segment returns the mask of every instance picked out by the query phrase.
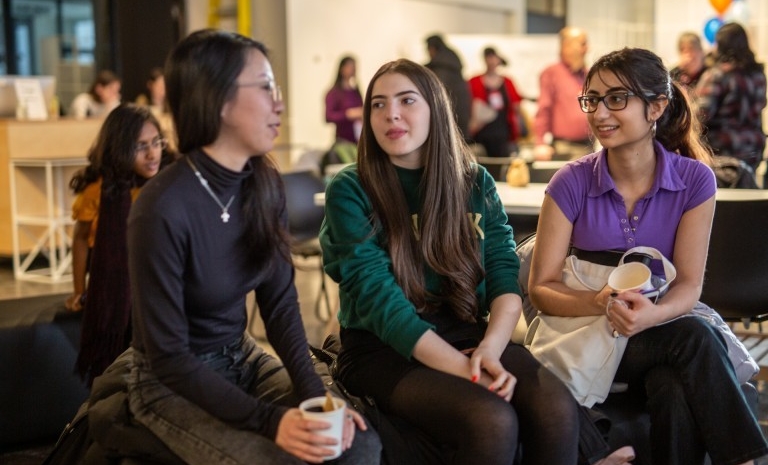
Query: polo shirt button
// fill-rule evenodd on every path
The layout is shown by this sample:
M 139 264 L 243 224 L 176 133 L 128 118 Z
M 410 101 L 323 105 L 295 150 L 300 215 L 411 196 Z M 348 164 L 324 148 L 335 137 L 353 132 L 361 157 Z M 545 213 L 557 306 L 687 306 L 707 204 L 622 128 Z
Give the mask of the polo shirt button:
M 628 228 L 624 228 L 623 232 L 624 231 L 626 233 L 627 233 L 631 230 Z
M 628 221 L 625 219 L 621 219 L 621 223 L 624 224 Z

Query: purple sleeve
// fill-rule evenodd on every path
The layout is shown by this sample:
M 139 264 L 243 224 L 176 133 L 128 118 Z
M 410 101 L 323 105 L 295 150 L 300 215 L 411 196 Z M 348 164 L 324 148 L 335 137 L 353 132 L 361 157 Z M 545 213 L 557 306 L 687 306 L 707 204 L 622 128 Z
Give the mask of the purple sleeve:
M 589 179 L 582 174 L 582 170 L 575 169 L 577 165 L 567 164 L 557 171 L 548 184 L 545 192 L 549 195 L 562 211 L 566 217 L 571 223 L 575 222 L 584 201 L 589 184 Z
M 325 102 L 325 111 L 326 122 L 335 123 L 339 123 L 347 121 L 346 112 L 346 107 L 344 103 L 344 95 L 342 91 L 336 88 L 332 88 L 326 95 Z
M 690 175 L 685 179 L 687 186 L 688 198 L 685 208 L 685 212 L 698 206 L 717 193 L 717 188 L 716 179 L 714 173 L 710 167 L 703 163 L 692 163 L 691 168 L 688 173 Z

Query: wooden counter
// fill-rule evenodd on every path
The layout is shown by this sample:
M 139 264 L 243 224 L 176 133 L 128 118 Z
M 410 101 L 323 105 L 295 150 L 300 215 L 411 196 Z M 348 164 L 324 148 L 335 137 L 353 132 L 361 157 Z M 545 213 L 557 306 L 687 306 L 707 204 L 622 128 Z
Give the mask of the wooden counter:
M 61 197 L 53 199 L 57 208 L 62 207 L 63 211 L 56 211 L 55 215 L 65 217 L 69 215 L 69 210 L 73 198 L 67 186 L 72 173 L 77 169 L 87 164 L 87 152 L 93 143 L 102 124 L 102 119 L 88 119 L 84 120 L 64 119 L 41 121 L 19 121 L 11 119 L 0 119 L 0 256 L 13 256 L 13 230 L 15 226 L 12 216 L 14 209 L 12 202 L 14 195 L 17 201 L 16 210 L 19 215 L 50 215 L 48 208 L 55 192 L 47 192 L 45 170 L 28 167 L 20 168 L 24 161 L 32 161 L 41 166 L 50 161 L 69 160 L 57 175 L 57 179 L 64 182 L 64 189 L 56 188 Z M 35 239 L 25 234 L 19 236 L 20 249 L 27 252 L 35 245 Z M 11 192 L 11 166 L 14 161 L 22 162 L 14 169 L 16 194 Z M 81 164 L 73 162 L 79 159 Z

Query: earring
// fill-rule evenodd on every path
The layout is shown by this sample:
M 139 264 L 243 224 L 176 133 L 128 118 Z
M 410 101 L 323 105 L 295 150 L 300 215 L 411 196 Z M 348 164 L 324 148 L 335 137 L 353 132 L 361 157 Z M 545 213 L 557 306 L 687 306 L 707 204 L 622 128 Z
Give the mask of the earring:
M 656 120 L 654 120 L 651 129 L 652 137 L 656 137 L 657 128 L 657 124 Z

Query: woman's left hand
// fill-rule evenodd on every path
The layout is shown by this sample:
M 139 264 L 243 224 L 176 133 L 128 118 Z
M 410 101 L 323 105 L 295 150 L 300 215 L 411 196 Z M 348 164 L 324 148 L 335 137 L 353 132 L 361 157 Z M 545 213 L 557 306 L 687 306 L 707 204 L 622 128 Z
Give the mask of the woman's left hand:
M 481 345 L 473 351 L 470 360 L 471 372 L 473 380 L 482 382 L 483 374 L 489 375 L 491 379 L 490 383 L 486 387 L 491 391 L 510 402 L 516 383 L 516 378 L 502 366 L 497 356 L 495 356 Z
M 342 436 L 342 450 L 348 450 L 352 445 L 354 439 L 356 427 L 363 431 L 367 431 L 367 425 L 364 419 L 358 412 L 347 406 L 345 414 L 345 418 Z
M 638 292 L 633 292 L 629 291 L 618 294 L 615 298 L 611 299 L 606 307 L 606 315 L 611 325 L 620 335 L 628 337 L 639 333 L 660 323 L 654 317 L 655 304 L 642 294 Z

